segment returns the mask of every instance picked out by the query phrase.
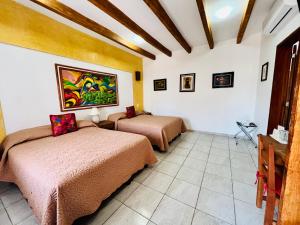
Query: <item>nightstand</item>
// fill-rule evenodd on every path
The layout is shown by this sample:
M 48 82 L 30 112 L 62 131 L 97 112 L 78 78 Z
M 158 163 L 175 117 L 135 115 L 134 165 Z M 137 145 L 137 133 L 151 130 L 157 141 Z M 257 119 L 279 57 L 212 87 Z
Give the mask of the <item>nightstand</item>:
M 107 120 L 103 120 L 98 123 L 95 124 L 100 128 L 112 130 L 116 129 L 115 128 L 115 123 L 112 121 Z

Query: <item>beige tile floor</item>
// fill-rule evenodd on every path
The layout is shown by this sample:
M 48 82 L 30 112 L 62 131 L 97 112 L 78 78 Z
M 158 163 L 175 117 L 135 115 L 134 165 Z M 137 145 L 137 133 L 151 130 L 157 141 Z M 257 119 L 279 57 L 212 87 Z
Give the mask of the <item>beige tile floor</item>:
M 261 225 L 263 220 L 263 210 L 255 208 L 255 202 L 256 188 L 254 184 L 257 161 L 257 151 L 248 141 L 241 141 L 237 147 L 233 138 L 196 132 L 188 132 L 178 137 L 171 145 L 171 150 L 167 153 L 154 152 L 160 160 L 157 164 L 144 170 L 136 176 L 130 184 L 123 187 L 102 205 L 98 211 L 92 215 L 76 221 L 75 224 L 90 225 L 210 225 Z M 0 225 L 37 225 L 31 210 L 22 196 L 18 188 L 13 185 L 0 182 Z

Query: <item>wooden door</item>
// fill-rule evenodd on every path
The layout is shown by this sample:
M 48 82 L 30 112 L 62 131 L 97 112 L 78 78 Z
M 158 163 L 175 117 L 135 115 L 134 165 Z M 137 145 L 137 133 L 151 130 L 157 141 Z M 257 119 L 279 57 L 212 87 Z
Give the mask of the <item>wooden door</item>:
M 270 108 L 269 115 L 268 129 L 267 133 L 270 134 L 272 133 L 274 128 L 277 128 L 278 125 L 284 126 L 288 130 L 290 125 L 291 109 L 291 103 L 293 100 L 294 93 L 297 73 L 298 63 L 299 56 L 300 28 L 299 28 L 277 46 L 274 75 Z

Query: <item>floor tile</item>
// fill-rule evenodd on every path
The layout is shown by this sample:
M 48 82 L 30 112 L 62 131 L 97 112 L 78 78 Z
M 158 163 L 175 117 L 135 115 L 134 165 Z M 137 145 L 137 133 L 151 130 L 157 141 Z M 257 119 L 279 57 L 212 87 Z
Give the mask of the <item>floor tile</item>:
M 249 150 L 250 154 L 254 156 L 258 156 L 258 149 L 257 148 L 253 148 Z
M 183 140 L 184 142 L 188 142 L 193 144 L 197 141 L 198 137 L 196 136 L 186 136 L 188 137 L 184 137 Z
M 12 225 L 12 223 L 11 223 L 7 214 L 4 208 L 3 208 L 1 209 L 0 210 L 0 224 L 3 225 L 1 224 L 6 225 Z
M 242 153 L 249 154 L 249 150 L 247 149 L 248 148 L 243 146 L 239 144 L 235 146 L 231 146 L 230 149 L 232 151 Z
M 39 225 L 34 215 L 33 215 L 29 217 L 17 225 Z
M 149 219 L 150 219 L 154 211 L 158 205 L 161 200 L 163 196 L 161 193 L 142 185 L 126 200 L 125 205 L 136 211 L 145 217 Z
M 197 151 L 202 152 L 209 153 L 211 148 L 210 146 L 202 145 L 200 145 L 196 144 L 192 149 L 193 151 Z
M 130 184 L 121 190 L 120 191 L 115 197 L 115 199 L 121 202 L 125 202 L 128 198 L 140 185 L 141 184 L 134 181 L 133 180 Z
M 153 223 L 154 222 L 149 221 L 147 225 L 157 225 Z
M 206 146 L 210 147 L 212 143 L 212 140 L 206 139 L 208 140 L 202 139 L 198 139 L 196 143 L 196 145 L 199 145 Z
M 203 175 L 203 171 L 200 171 L 183 166 L 179 171 L 176 177 L 177 178 L 183 180 L 187 182 L 195 185 L 200 186 L 202 181 Z
M 230 157 L 231 159 L 234 158 L 250 159 L 251 155 L 247 153 L 243 153 L 230 150 Z
M 211 148 L 212 147 L 213 148 L 224 149 L 229 150 L 229 148 L 228 143 L 224 143 L 214 142 L 213 140 Z
M 192 150 L 189 155 L 189 157 L 195 159 L 202 160 L 206 161 L 208 158 L 208 156 L 209 154 L 205 152 L 196 151 Z
M 242 202 L 238 200 L 235 200 L 236 221 L 236 225 L 262 225 L 263 223 L 264 217 L 263 213 L 265 212 L 261 209 L 255 207 L 257 206 L 250 205 L 246 203 Z
M 160 225 L 189 225 L 191 224 L 194 211 L 195 210 L 191 207 L 177 201 L 166 196 L 164 196 L 163 200 L 162 200 L 151 219 L 155 224 Z
M 114 212 L 122 205 L 122 203 L 114 199 L 112 199 L 106 204 L 108 205 L 102 206 L 102 207 L 99 211 L 94 217 L 88 224 L 91 225 L 102 225 L 105 221 L 109 219 Z
M 231 161 L 231 165 L 233 169 L 234 168 L 247 171 L 249 172 L 253 172 L 256 173 L 257 169 L 255 166 L 255 165 L 251 159 L 251 161 L 249 160 L 236 159 L 232 159 Z
M 158 191 L 162 193 L 165 193 L 172 182 L 173 181 L 173 177 L 167 175 L 156 171 L 153 171 L 151 175 L 143 182 L 143 184 Z
M 179 154 L 177 155 L 187 156 L 190 152 L 192 150 L 184 148 L 176 147 L 172 153 Z
M 233 224 L 235 223 L 234 208 L 233 198 L 231 197 L 202 188 L 200 192 L 200 193 L 197 205 L 197 209 L 216 217 L 227 222 L 228 223 Z
M 236 142 L 236 139 L 232 137 L 228 137 L 230 138 L 228 140 L 229 144 L 234 144 L 235 146 Z
M 231 173 L 230 166 L 224 166 L 211 163 L 207 163 L 207 164 L 205 172 L 208 172 L 206 173 L 217 175 L 222 177 L 231 178 Z
M 129 208 L 124 205 L 123 205 L 103 224 L 108 225 L 147 225 L 148 221 L 147 219 L 136 212 Z
M 159 165 L 156 169 L 156 170 L 166 174 L 174 177 L 177 173 L 180 168 L 180 165 L 173 163 L 164 161 L 159 164 Z
M 178 147 L 190 149 L 192 148 L 194 144 L 189 142 L 183 141 L 181 142 L 176 146 Z
M 186 182 L 178 179 L 175 179 L 169 188 L 166 194 L 170 197 L 171 197 L 177 200 L 190 206 L 195 207 L 196 205 L 197 200 L 200 187 Z
M 135 181 L 139 183 L 143 183 L 146 179 L 152 172 L 153 170 L 148 168 L 144 168 L 146 169 L 142 169 L 144 170 L 138 174 L 134 179 L 134 181 Z
M 256 174 L 255 173 L 242 170 L 234 168 L 232 168 L 232 179 L 239 182 L 244 183 L 255 186 L 256 176 Z
M 231 161 L 234 162 L 239 162 L 243 164 L 249 164 L 253 166 L 254 163 L 251 156 L 247 154 L 243 154 L 248 156 L 249 157 L 244 156 L 246 157 L 231 157 Z
M 186 158 L 186 156 L 179 155 L 174 153 L 172 153 L 166 157 L 165 160 L 165 161 L 175 163 L 181 165 L 184 161 Z
M 222 156 L 229 157 L 230 155 L 229 150 L 223 149 L 212 147 L 210 153 Z
M 194 169 L 198 171 L 203 171 L 205 170 L 206 162 L 206 161 L 194 159 L 189 157 L 188 156 L 183 165 L 186 167 L 188 167 L 192 169 Z
M 7 191 L 1 194 L 0 197 L 4 206 L 6 207 L 22 199 L 23 198 L 21 193 L 17 187 L 13 186 L 13 188 L 11 188 Z
M 155 149 L 154 154 L 155 154 L 157 158 L 162 159 L 163 159 L 167 156 L 168 156 L 169 153 L 168 152 L 164 152 L 156 151 Z
M 228 145 L 229 141 L 229 140 L 228 136 L 214 136 L 213 141 L 213 142 L 221 144 L 225 144 Z
M 227 156 L 217 154 L 213 153 L 210 153 L 209 157 L 208 162 L 221 165 L 228 166 L 230 165 L 230 158 Z
M 12 204 L 8 207 L 6 209 L 9 216 L 13 224 L 17 224 L 24 220 L 30 216 L 32 215 L 32 211 L 25 200 L 24 199 Z
M 212 134 L 201 132 L 199 134 L 199 139 L 205 139 L 212 140 L 214 137 L 214 135 Z
M 233 182 L 233 186 L 234 198 L 239 200 L 244 201 L 253 205 L 255 205 L 256 201 L 256 186 L 246 184 L 234 181 Z
M 194 216 L 192 225 L 231 225 L 215 217 L 209 215 L 198 210 L 196 210 L 196 212 Z
M 256 168 L 258 168 L 258 156 L 256 155 L 251 155 L 252 158 Z
M 232 185 L 231 179 L 222 177 L 219 176 L 206 173 L 205 173 L 203 178 L 202 187 L 205 187 L 206 189 L 228 195 L 233 196 Z

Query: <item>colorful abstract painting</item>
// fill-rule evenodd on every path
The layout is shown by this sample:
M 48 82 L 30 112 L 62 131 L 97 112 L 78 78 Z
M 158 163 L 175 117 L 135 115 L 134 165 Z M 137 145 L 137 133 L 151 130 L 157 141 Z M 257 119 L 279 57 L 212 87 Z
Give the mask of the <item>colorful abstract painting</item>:
M 55 64 L 56 68 L 58 88 L 60 101 L 61 111 L 66 111 L 89 108 L 97 106 L 113 106 L 118 105 L 118 94 L 117 75 L 77 68 L 63 65 Z

